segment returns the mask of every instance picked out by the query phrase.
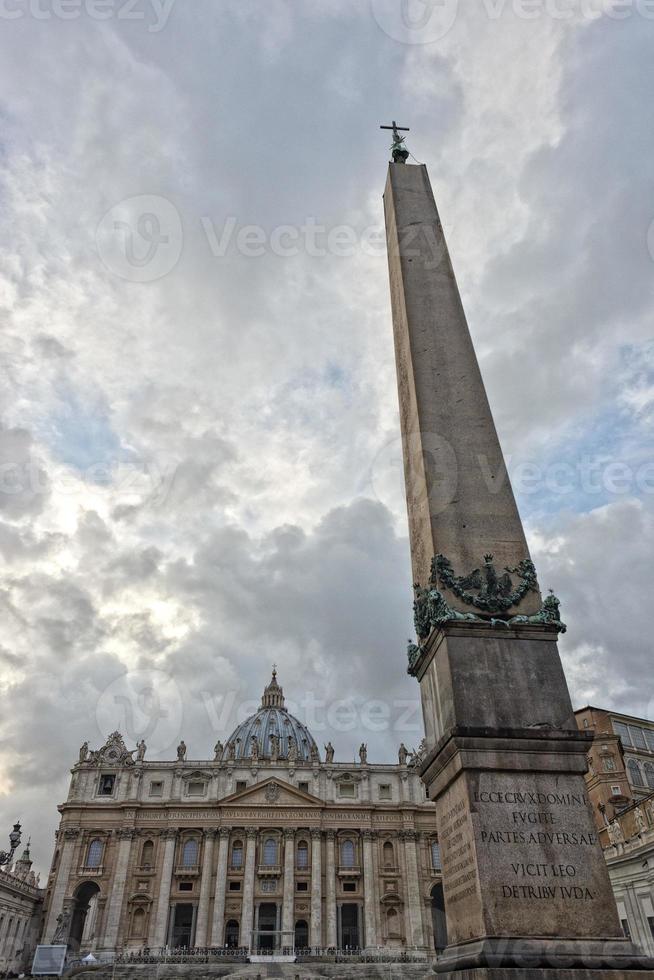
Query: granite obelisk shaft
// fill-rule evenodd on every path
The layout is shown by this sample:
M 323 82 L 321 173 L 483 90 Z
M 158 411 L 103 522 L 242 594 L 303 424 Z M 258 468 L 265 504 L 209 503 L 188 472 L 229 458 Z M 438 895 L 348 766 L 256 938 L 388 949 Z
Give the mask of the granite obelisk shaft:
M 426 168 L 393 162 L 390 166 L 384 200 L 411 549 L 415 582 L 422 587 L 416 601 L 419 644 L 411 649 L 410 671 L 420 682 L 427 747 L 421 773 L 434 804 L 442 855 L 448 946 L 436 969 L 461 980 L 636 977 L 651 965 L 623 935 L 585 789 L 587 737 L 577 729 L 557 647 L 558 614 L 542 601 L 464 313 Z M 444 576 L 441 558 L 432 566 L 432 559 L 439 554 L 449 562 Z

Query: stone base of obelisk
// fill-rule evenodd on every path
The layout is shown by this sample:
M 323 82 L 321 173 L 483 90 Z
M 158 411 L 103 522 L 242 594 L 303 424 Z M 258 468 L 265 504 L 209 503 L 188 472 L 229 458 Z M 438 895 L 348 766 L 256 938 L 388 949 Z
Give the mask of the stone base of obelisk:
M 642 980 L 648 970 L 627 970 L 563 969 L 483 968 L 452 972 L 439 972 L 439 976 L 445 980 L 450 977 L 454 980 Z
M 654 967 L 623 934 L 584 782 L 590 738 L 576 727 L 553 631 L 534 626 L 509 629 L 461 622 L 433 632 L 413 669 L 421 685 L 428 749 L 420 773 L 435 804 L 442 863 L 448 943 L 435 972 L 451 977 L 612 977 L 616 980 Z

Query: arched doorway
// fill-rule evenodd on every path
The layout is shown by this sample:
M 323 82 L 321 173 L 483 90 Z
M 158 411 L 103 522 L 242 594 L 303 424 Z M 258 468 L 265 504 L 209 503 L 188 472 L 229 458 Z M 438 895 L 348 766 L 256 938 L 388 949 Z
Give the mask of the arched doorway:
M 298 920 L 295 925 L 295 950 L 307 948 L 309 944 L 309 930 L 307 920 Z
M 431 909 L 434 938 L 435 947 L 436 951 L 442 951 L 448 944 L 443 888 L 442 884 L 437 884 L 432 888 L 431 895 L 432 905 Z
M 74 894 L 74 905 L 68 941 L 70 948 L 75 952 L 80 949 L 86 920 L 91 904 L 95 905 L 95 901 L 100 893 L 100 888 L 95 882 L 89 881 L 79 885 Z
M 238 921 L 232 919 L 227 922 L 225 929 L 225 945 L 229 948 L 238 948 L 239 944 L 239 935 L 240 929 Z

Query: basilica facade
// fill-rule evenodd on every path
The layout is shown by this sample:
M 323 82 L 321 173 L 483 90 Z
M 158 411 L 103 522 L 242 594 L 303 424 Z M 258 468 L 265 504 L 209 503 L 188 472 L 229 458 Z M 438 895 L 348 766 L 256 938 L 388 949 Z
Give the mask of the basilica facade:
M 397 764 L 369 764 L 365 745 L 361 745 L 357 764 L 337 762 L 330 744 L 322 756 L 312 735 L 285 707 L 283 691 L 274 672 L 257 713 L 240 725 L 209 761 L 188 760 L 183 740 L 174 761 L 147 761 L 144 742 L 130 752 L 116 731 L 97 752 L 82 746 L 66 802 L 60 806 L 61 820 L 47 886 L 43 943 L 67 942 L 72 950 L 104 955 L 138 949 L 232 947 L 252 950 L 301 949 L 405 949 L 430 955 L 445 945 L 440 855 L 433 806 L 427 801 L 414 758 L 400 745 Z

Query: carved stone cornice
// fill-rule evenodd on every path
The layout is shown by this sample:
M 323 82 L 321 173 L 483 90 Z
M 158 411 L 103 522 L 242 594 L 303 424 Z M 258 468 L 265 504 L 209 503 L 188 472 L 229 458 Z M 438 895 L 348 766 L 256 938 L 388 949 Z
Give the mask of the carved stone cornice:
M 221 839 L 229 839 L 231 832 L 231 828 L 227 827 L 221 827 L 218 832 Z
M 319 829 L 315 828 L 310 831 L 311 837 L 312 840 L 316 840 L 320 841 L 322 838 L 322 831 Z
M 78 839 L 81 832 L 79 828 L 65 828 L 62 832 L 64 841 L 73 841 Z
M 211 829 L 204 829 L 202 832 L 202 836 L 204 840 L 214 840 L 219 832 L 213 828 Z
M 255 828 L 247 828 L 246 832 L 246 836 L 248 840 L 256 840 L 258 835 L 258 830 Z
M 412 842 L 417 843 L 419 839 L 419 834 L 416 830 L 408 829 L 404 829 L 399 832 L 399 836 L 402 841 L 407 842 Z
M 364 841 L 374 841 L 377 837 L 377 833 L 374 831 L 369 829 L 365 829 L 361 831 L 361 835 Z
M 284 828 L 284 839 L 290 841 L 294 840 L 296 832 L 294 828 Z
M 178 830 L 173 828 L 169 828 L 162 831 L 161 835 L 163 839 L 167 841 L 176 839 L 178 834 Z
M 325 834 L 327 841 L 331 841 L 331 842 L 335 841 L 336 837 L 336 831 L 332 829 L 333 830 L 326 830 Z

